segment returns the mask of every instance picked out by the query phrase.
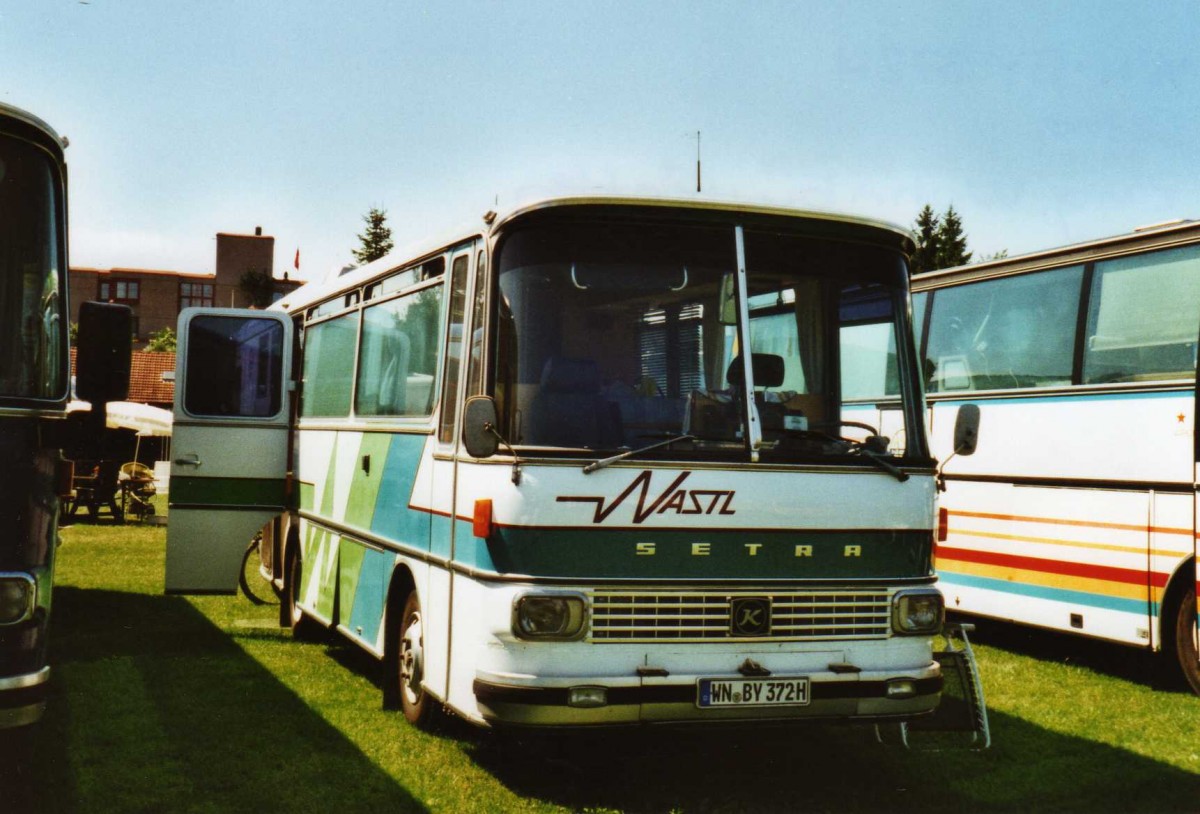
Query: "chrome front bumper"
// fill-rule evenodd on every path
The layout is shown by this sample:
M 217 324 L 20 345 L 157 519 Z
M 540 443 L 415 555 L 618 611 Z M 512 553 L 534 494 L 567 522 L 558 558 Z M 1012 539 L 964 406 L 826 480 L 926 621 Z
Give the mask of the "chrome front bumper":
M 590 726 L 668 723 L 729 723 L 770 720 L 781 721 L 823 719 L 858 721 L 915 718 L 932 712 L 938 705 L 943 682 L 940 666 L 934 661 L 921 669 L 900 674 L 863 672 L 851 675 L 831 673 L 809 674 L 811 699 L 807 704 L 795 706 L 750 706 L 703 708 L 697 705 L 697 683 L 700 678 L 740 679 L 740 675 L 669 676 L 632 676 L 628 678 L 570 676 L 565 678 L 539 679 L 535 677 L 478 673 L 473 688 L 480 713 L 490 724 L 532 726 Z M 570 702 L 570 689 L 579 687 L 604 688 L 607 702 L 600 706 L 573 706 Z M 907 697 L 889 697 L 889 685 L 899 681 L 912 682 L 913 693 Z
M 41 717 L 45 709 L 50 667 L 46 666 L 37 672 L 16 676 L 0 678 L 0 729 L 22 726 L 34 723 Z

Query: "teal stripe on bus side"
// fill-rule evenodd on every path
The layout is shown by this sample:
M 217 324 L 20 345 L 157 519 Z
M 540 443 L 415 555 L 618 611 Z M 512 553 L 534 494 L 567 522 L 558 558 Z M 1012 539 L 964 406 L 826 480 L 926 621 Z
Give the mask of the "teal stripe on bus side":
M 1021 583 L 944 571 L 939 571 L 940 582 L 943 586 L 960 585 L 970 588 L 980 589 L 1092 607 L 1108 610 L 1146 615 L 1149 610 L 1149 603 L 1145 600 L 1108 596 L 1087 592 Z
M 359 566 L 357 586 L 349 616 L 349 627 L 358 636 L 368 643 L 374 645 L 378 639 L 379 632 L 382 622 L 390 574 L 395 558 L 393 554 L 376 550 L 371 548 L 365 548 Z
M 430 513 L 410 509 L 409 504 L 427 436 L 408 434 L 390 435 L 380 483 L 368 529 L 374 534 L 425 551 L 430 549 Z

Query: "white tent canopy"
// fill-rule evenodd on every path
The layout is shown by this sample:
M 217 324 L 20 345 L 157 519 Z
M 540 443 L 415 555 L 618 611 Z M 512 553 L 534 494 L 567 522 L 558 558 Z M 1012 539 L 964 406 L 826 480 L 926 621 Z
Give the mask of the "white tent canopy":
M 106 427 L 111 428 L 122 428 L 135 430 L 139 436 L 170 436 L 172 432 L 172 413 L 167 410 L 140 403 L 121 401 L 114 401 L 107 404 L 106 415 Z M 90 411 L 91 407 L 90 402 L 74 400 L 68 404 L 68 411 Z

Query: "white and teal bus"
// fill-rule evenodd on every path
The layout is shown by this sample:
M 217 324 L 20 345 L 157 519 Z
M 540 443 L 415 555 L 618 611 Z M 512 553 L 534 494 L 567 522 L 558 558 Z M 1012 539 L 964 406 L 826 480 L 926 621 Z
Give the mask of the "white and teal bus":
M 446 709 L 480 725 L 556 726 L 822 718 L 899 722 L 932 713 L 944 681 L 930 645 L 944 618 L 932 562 L 935 486 L 909 318 L 905 231 L 866 220 L 757 206 L 617 198 L 563 198 L 483 217 L 475 228 L 296 291 L 269 312 L 195 308 L 181 314 L 166 589 L 171 592 L 232 592 L 247 539 L 264 524 L 263 563 L 284 599 L 282 621 L 296 630 L 330 627 L 385 662 L 385 699 L 421 725 Z M 858 408 L 849 418 L 842 404 L 887 382 L 900 394 L 886 413 L 891 440 Z
M 1200 693 L 1196 639 L 1196 508 L 1198 472 L 1196 357 L 1200 334 L 1200 222 L 1175 222 L 1089 243 L 921 275 L 913 280 L 913 303 L 928 391 L 934 453 L 944 458 L 951 452 L 949 423 L 961 403 L 978 404 L 984 439 L 976 455 L 947 462 L 942 510 L 948 527 L 936 557 L 941 586 L 951 609 L 1105 639 L 1162 652 Z

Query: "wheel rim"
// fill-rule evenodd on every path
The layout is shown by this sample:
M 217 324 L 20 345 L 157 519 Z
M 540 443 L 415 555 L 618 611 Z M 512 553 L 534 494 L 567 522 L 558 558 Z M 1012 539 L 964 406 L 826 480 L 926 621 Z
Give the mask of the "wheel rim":
M 414 611 L 410 615 L 401 639 L 400 660 L 400 687 L 405 703 L 410 706 L 418 704 L 421 697 L 422 659 L 422 635 L 420 611 Z

